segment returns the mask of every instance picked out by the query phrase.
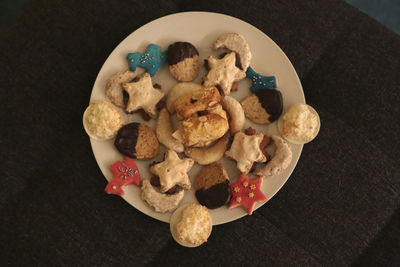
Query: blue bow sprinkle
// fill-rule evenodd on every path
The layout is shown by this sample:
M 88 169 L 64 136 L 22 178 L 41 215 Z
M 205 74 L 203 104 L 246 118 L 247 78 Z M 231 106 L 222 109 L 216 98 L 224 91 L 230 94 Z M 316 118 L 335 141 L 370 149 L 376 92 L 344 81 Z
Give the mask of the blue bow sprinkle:
M 249 66 L 246 72 L 246 77 L 251 79 L 252 83 L 250 90 L 253 94 L 261 90 L 272 89 L 276 89 L 277 85 L 275 76 L 263 76 L 257 73 L 250 67 Z
M 155 44 L 150 44 L 146 49 L 145 53 L 129 53 L 127 57 L 130 67 L 130 71 L 136 71 L 136 67 L 141 67 L 145 68 L 152 78 L 166 61 L 167 55 L 167 51 L 161 52 L 161 47 Z

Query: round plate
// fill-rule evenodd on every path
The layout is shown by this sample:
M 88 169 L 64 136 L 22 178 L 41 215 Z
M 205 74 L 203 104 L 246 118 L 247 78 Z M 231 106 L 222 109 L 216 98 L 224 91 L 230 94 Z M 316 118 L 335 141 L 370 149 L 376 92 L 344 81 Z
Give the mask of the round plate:
M 191 43 L 199 50 L 201 63 L 210 55 L 219 55 L 222 51 L 212 51 L 212 45 L 219 36 L 227 32 L 235 32 L 243 35 L 249 44 L 252 54 L 251 67 L 257 72 L 263 75 L 276 76 L 278 81 L 278 88 L 282 93 L 284 105 L 284 109 L 295 103 L 305 103 L 303 91 L 297 74 L 289 60 L 280 48 L 265 34 L 253 26 L 236 18 L 221 14 L 205 12 L 185 12 L 166 16 L 155 20 L 143 26 L 131 34 L 116 47 L 105 62 L 98 75 L 93 88 L 90 100 L 106 100 L 105 91 L 107 81 L 115 73 L 129 68 L 126 57 L 128 53 L 137 52 L 144 52 L 147 46 L 152 43 L 159 45 L 164 52 L 171 43 L 178 41 L 186 41 Z M 104 141 L 103 142 L 90 139 L 94 155 L 99 166 L 106 179 L 110 181 L 113 176 L 109 166 L 118 160 L 123 160 L 124 156 L 117 151 L 113 144 L 114 140 Z M 302 145 L 290 144 L 293 154 L 293 159 L 288 168 L 278 175 L 263 179 L 262 190 L 268 199 L 272 198 L 286 182 L 296 165 L 302 150 Z M 164 222 L 169 222 L 172 213 L 157 213 L 140 199 L 140 188 L 134 185 L 123 187 L 124 193 L 122 198 L 134 207 L 147 215 Z M 230 209 L 225 206 L 210 211 L 214 225 L 226 223 L 248 215 L 242 207 Z M 152 79 L 154 83 L 159 83 L 166 92 L 178 83 L 169 73 L 166 63 Z M 165 146 L 160 145 L 160 151 L 156 158 L 151 160 L 135 160 L 140 171 L 141 179 L 147 179 L 151 177 L 149 170 L 149 164 L 154 161 L 162 161 Z M 278 134 L 276 122 L 269 125 L 257 125 L 246 119 L 245 128 L 251 126 L 266 135 Z M 249 95 L 251 83 L 249 79 L 245 79 L 239 82 L 239 90 L 229 95 L 239 100 Z M 219 161 L 225 166 L 232 183 L 237 181 L 239 173 L 233 160 L 224 158 Z M 156 120 L 145 121 L 137 114 L 125 115 L 125 122 L 141 122 L 155 129 Z M 189 203 L 197 202 L 193 189 L 186 192 L 180 206 Z M 192 183 L 201 167 L 196 163 L 189 173 Z M 195 82 L 201 83 L 201 79 L 206 72 L 203 66 Z M 258 202 L 254 209 L 258 208 L 266 202 Z M 137 72 L 144 72 L 142 68 L 137 68 Z M 273 152 L 273 145 L 268 148 Z

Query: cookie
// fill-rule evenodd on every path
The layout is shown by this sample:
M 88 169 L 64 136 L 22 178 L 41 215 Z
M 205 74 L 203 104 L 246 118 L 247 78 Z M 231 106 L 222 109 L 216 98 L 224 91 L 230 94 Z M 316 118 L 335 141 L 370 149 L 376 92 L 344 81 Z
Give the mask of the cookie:
M 244 125 L 245 121 L 245 116 L 244 111 L 241 105 L 237 100 L 232 97 L 228 96 L 224 96 L 222 103 L 223 108 L 228 112 L 230 119 L 229 123 L 230 129 L 231 134 L 233 135 L 237 132 L 241 131 Z
M 315 109 L 310 106 L 306 104 L 300 103 L 295 104 L 291 105 L 284 115 L 279 118 L 278 123 L 278 129 L 282 135 L 285 139 L 292 143 L 299 144 L 304 144 L 309 142 L 313 140 L 318 134 L 320 127 L 320 121 L 319 116 Z
M 168 212 L 175 210 L 183 198 L 184 194 L 184 190 L 179 190 L 173 194 L 162 193 L 156 190 L 150 183 L 149 179 L 142 180 L 141 193 L 141 197 L 143 201 L 144 201 L 157 212 L 163 213 Z
M 177 99 L 176 100 L 174 105 L 177 116 L 180 120 L 187 118 L 200 111 L 204 111 L 212 109 L 213 107 L 221 101 L 221 95 L 216 87 L 207 87 L 209 88 L 204 88 L 182 96 Z
M 246 71 L 250 64 L 250 63 L 252 56 L 249 45 L 243 36 L 239 34 L 235 33 L 226 33 L 222 35 L 215 41 L 213 47 L 215 50 L 221 48 L 226 48 L 230 50 L 235 52 L 238 56 L 240 61 L 239 64 L 241 70 Z
M 199 57 L 199 53 L 195 47 L 191 43 L 185 42 L 175 42 L 168 47 L 167 59 L 171 75 L 179 81 L 187 82 L 194 80 L 197 76 L 199 71 L 200 63 Z
M 145 68 L 152 78 L 156 74 L 159 69 L 163 66 L 166 61 L 167 57 L 167 51 L 161 52 L 161 47 L 155 44 L 151 44 L 147 46 L 147 47 L 144 53 L 138 53 L 140 52 L 133 53 L 129 53 L 127 57 L 131 72 L 132 71 L 136 71 L 136 67 L 141 67 Z
M 261 186 L 263 178 L 261 177 L 256 178 L 252 179 L 241 173 L 238 178 L 237 182 L 230 185 L 232 196 L 228 208 L 233 208 L 241 206 L 246 210 L 249 215 L 251 215 L 253 211 L 255 203 L 267 200 L 266 196 L 261 192 Z
M 184 152 L 184 145 L 172 136 L 173 131 L 172 124 L 169 112 L 166 108 L 164 108 L 160 111 L 159 116 L 157 122 L 156 131 L 157 137 L 160 143 L 164 145 L 168 148 L 173 150 L 177 152 Z
M 239 132 L 235 134 L 233 142 L 231 148 L 225 152 L 225 156 L 236 160 L 239 171 L 245 174 L 249 172 L 254 162 L 265 162 L 266 158 L 260 148 L 260 145 L 263 139 L 263 134 L 260 133 L 249 136 L 242 132 Z
M 196 177 L 194 185 L 195 195 L 199 203 L 205 206 L 210 209 L 214 209 L 220 207 L 224 205 L 229 201 L 231 193 L 230 194 L 229 178 L 227 173 L 222 164 L 216 162 L 211 164 L 204 166 L 200 171 Z
M 199 148 L 195 147 L 189 147 L 185 149 L 185 155 L 191 158 L 201 165 L 206 165 L 217 161 L 221 159 L 223 156 L 227 148 L 229 141 L 230 137 L 229 133 L 226 133 L 226 134 L 212 145 L 208 147 Z
M 151 118 L 156 118 L 157 114 L 156 111 L 156 107 L 160 100 L 164 97 L 165 93 L 161 90 L 154 88 L 152 82 L 150 75 L 146 73 L 140 77 L 138 81 L 127 83 L 123 83 L 122 86 L 129 96 L 128 104 L 126 106 L 126 112 L 130 113 L 134 112 L 142 108 Z
M 183 207 L 180 211 L 179 209 L 175 212 L 179 213 L 173 215 L 174 219 L 171 218 L 171 231 L 174 238 L 177 242 L 183 245 L 194 246 L 198 246 L 206 242 L 211 233 L 212 229 L 212 220 L 207 208 L 201 205 L 193 203 Z
M 246 77 L 250 79 L 252 82 L 252 86 L 251 84 L 250 91 L 253 93 L 257 93 L 258 91 L 272 89 L 276 89 L 277 87 L 277 80 L 275 76 L 264 76 L 257 73 L 250 67 L 249 67 L 246 72 Z
M 282 114 L 283 108 L 282 94 L 277 89 L 273 89 L 267 90 L 260 91 L 245 98 L 241 102 L 245 115 L 248 118 L 252 121 L 259 124 L 268 124 L 278 119 L 281 114 Z
M 149 159 L 153 158 L 158 154 L 159 144 L 155 131 L 146 125 L 138 123 L 131 123 L 123 126 L 118 132 L 114 144 L 118 151 L 123 154 L 130 157 L 140 159 Z
M 115 106 L 108 102 L 104 101 L 93 101 L 85 111 L 83 117 L 83 125 L 86 132 L 90 137 L 98 141 L 102 141 L 109 140 L 115 137 L 118 131 L 123 125 L 124 119 Z
M 172 188 L 173 186 L 177 185 L 185 189 L 191 189 L 191 183 L 189 177 L 187 173 L 192 167 L 194 163 L 193 159 L 188 158 L 180 159 L 176 152 L 172 150 L 168 149 L 165 154 L 165 157 L 164 161 L 151 166 L 150 169 L 151 172 L 156 175 L 160 178 L 160 191 L 165 192 Z
M 203 88 L 203 86 L 199 84 L 191 82 L 181 82 L 176 85 L 170 89 L 168 93 L 166 102 L 166 106 L 169 112 L 172 114 L 175 112 L 175 107 L 174 105 L 176 100 L 180 97 L 184 95 L 193 93 L 194 92 Z
M 203 85 L 206 87 L 214 86 L 218 86 L 223 92 L 225 96 L 230 94 L 233 83 L 245 78 L 246 75 L 244 71 L 235 66 L 236 58 L 235 53 L 231 52 L 223 57 L 221 60 L 213 56 L 212 55 L 208 57 L 207 62 L 209 69 L 207 75 L 203 79 Z
M 286 141 L 284 141 L 281 137 L 275 135 L 271 136 L 271 137 L 274 142 L 276 147 L 275 151 L 270 160 L 265 166 L 255 171 L 254 174 L 258 176 L 267 177 L 279 174 L 288 167 L 292 159 L 292 152 L 289 146 Z
M 226 113 L 222 108 L 222 106 L 218 104 L 212 110 L 206 111 L 210 114 L 203 115 L 198 117 L 194 116 L 188 118 L 180 122 L 179 129 L 172 134 L 173 137 L 182 142 L 185 146 L 190 147 L 204 147 L 209 145 L 216 140 L 224 135 L 228 131 L 229 127 L 227 118 Z
M 137 165 L 134 160 L 126 156 L 124 162 L 118 161 L 111 165 L 111 170 L 114 176 L 112 180 L 106 186 L 105 190 L 108 194 L 112 194 L 123 195 L 124 191 L 122 190 L 122 186 L 126 186 L 131 184 L 140 185 L 140 176 Z
M 122 86 L 122 83 L 127 83 L 131 81 L 136 78 L 137 74 L 134 72 L 128 70 L 126 71 L 122 71 L 117 73 L 110 77 L 110 78 L 107 83 L 106 88 L 106 95 L 109 100 L 114 104 L 122 108 L 125 108 L 126 106 L 124 99 L 124 90 Z

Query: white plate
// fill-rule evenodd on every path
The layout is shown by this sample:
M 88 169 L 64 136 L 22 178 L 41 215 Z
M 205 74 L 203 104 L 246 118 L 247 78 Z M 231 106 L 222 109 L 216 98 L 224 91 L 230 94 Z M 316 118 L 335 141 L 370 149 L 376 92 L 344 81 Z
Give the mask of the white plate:
M 90 100 L 107 100 L 104 92 L 108 78 L 115 73 L 129 68 L 126 57 L 129 52 L 143 52 L 150 43 L 154 43 L 160 46 L 164 52 L 169 44 L 179 41 L 186 41 L 195 45 L 199 52 L 201 61 L 211 55 L 219 55 L 222 51 L 213 51 L 211 47 L 214 41 L 222 34 L 228 32 L 236 32 L 243 35 L 249 43 L 253 58 L 250 66 L 257 72 L 263 75 L 275 75 L 278 80 L 278 88 L 282 93 L 284 105 L 284 109 L 295 103 L 305 103 L 302 87 L 296 72 L 288 59 L 281 49 L 265 34 L 253 26 L 236 18 L 221 14 L 205 12 L 184 12 L 163 17 L 155 20 L 143 26 L 132 33 L 115 48 L 103 65 L 98 75 L 93 88 Z M 94 155 L 101 170 L 108 181 L 114 178 L 109 167 L 113 163 L 124 158 L 116 149 L 113 144 L 114 140 L 102 142 L 90 139 Z M 277 193 L 287 180 L 294 169 L 302 151 L 302 145 L 290 144 L 294 156 L 288 168 L 279 175 L 264 179 L 262 186 L 263 193 L 270 199 Z M 125 193 L 122 197 L 131 205 L 147 215 L 164 222 L 169 222 L 171 213 L 162 214 L 156 212 L 145 204 L 140 197 L 140 188 L 133 184 L 124 188 Z M 210 211 L 214 225 L 226 223 L 248 215 L 241 206 L 230 210 L 226 206 Z M 153 78 L 153 82 L 161 85 L 163 90 L 167 91 L 178 82 L 169 74 L 168 65 L 166 63 Z M 154 160 L 162 161 L 164 147 L 160 144 L 160 151 L 157 157 L 151 160 L 136 160 L 142 180 L 151 176 L 148 165 Z M 251 84 L 249 79 L 245 79 L 239 82 L 239 90 L 230 94 L 239 100 L 250 94 L 249 88 Z M 251 126 L 267 135 L 278 134 L 276 122 L 266 126 L 255 125 L 246 119 L 245 127 Z M 232 183 L 236 181 L 239 174 L 234 161 L 224 158 L 219 161 L 226 167 Z M 125 115 L 126 123 L 135 121 L 144 123 L 155 129 L 155 119 L 145 123 L 138 114 Z M 193 189 L 185 193 L 185 197 L 180 205 L 187 203 L 197 202 Z M 200 168 L 196 163 L 189 173 L 192 183 Z M 206 73 L 203 66 L 195 82 L 201 82 L 201 77 Z M 256 203 L 255 209 L 259 208 L 264 202 Z M 142 68 L 137 68 L 138 72 L 143 72 Z

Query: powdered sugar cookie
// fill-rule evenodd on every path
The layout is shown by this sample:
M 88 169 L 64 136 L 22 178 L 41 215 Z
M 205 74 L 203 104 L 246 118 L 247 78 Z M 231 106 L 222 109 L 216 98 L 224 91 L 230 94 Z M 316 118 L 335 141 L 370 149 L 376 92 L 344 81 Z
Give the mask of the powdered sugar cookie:
M 156 132 L 158 140 L 164 145 L 168 148 L 173 150 L 177 152 L 184 152 L 184 145 L 172 136 L 173 131 L 172 126 L 170 115 L 166 108 L 164 108 L 160 111 L 159 116 L 157 122 Z
M 230 116 L 230 123 L 229 121 L 230 131 L 233 136 L 236 132 L 238 132 L 242 129 L 245 122 L 245 116 L 244 111 L 241 104 L 235 99 L 232 97 L 228 96 L 224 96 L 222 103 L 223 108 L 227 111 Z
M 271 137 L 275 144 L 276 148 L 275 152 L 270 161 L 263 167 L 255 171 L 254 174 L 259 176 L 266 177 L 272 176 L 278 174 L 287 168 L 290 163 L 292 159 L 292 152 L 289 146 L 285 140 L 278 136 L 274 135 Z
M 221 35 L 215 42 L 213 46 L 214 49 L 225 48 L 235 52 L 239 56 L 241 69 L 244 71 L 246 71 L 250 64 L 250 63 L 252 56 L 249 45 L 243 36 L 239 34 L 235 33 L 226 33 L 222 35 Z
M 163 213 L 175 210 L 181 201 L 184 195 L 184 190 L 180 190 L 174 194 L 170 194 L 162 193 L 156 190 L 150 183 L 149 179 L 142 180 L 141 194 L 141 198 L 150 206 L 157 212 Z

